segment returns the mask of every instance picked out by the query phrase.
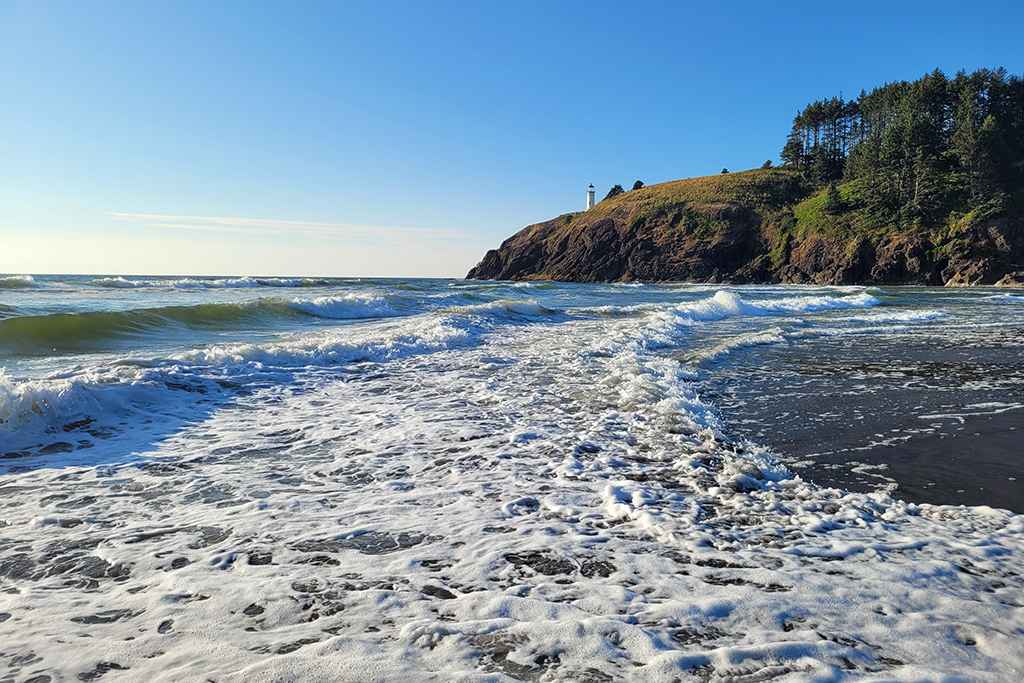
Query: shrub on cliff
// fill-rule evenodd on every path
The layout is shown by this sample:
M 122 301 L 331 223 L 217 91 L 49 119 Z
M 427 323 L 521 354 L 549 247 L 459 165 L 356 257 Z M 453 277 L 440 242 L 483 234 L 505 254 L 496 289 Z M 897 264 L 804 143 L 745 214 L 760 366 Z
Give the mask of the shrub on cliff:
M 611 188 L 607 194 L 604 199 L 606 200 L 619 195 L 624 192 L 623 186 L 616 184 Z
M 824 213 L 834 215 L 843 212 L 846 207 L 839 190 L 834 183 L 830 183 L 826 192 L 826 198 L 821 210 Z

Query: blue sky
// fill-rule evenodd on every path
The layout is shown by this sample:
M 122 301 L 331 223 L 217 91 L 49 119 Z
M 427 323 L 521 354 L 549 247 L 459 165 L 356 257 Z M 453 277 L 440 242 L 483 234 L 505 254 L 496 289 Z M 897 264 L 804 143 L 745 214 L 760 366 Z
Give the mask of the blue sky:
M 808 2 L 215 2 L 0 1 L 0 273 L 54 273 L 396 276 L 461 277 L 485 252 L 526 225 L 583 208 L 589 182 L 601 198 L 613 184 L 632 185 L 752 168 L 777 157 L 795 113 L 810 101 L 843 93 L 849 97 L 889 81 L 914 79 L 938 67 L 947 73 L 999 66 L 1023 75 L 1024 3 Z

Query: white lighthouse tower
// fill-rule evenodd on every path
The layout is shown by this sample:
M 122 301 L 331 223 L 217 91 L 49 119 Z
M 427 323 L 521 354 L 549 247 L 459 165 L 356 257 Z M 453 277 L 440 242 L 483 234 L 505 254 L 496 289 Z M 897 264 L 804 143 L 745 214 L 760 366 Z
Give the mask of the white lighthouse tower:
M 594 186 L 590 183 L 587 193 L 587 203 L 586 207 L 588 211 L 595 206 L 595 190 Z

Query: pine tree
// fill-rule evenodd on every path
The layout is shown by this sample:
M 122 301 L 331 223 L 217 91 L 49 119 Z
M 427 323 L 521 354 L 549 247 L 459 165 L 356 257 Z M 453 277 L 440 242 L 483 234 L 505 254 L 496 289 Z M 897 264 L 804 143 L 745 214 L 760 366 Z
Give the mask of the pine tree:
M 830 183 L 827 189 L 825 202 L 821 209 L 824 213 L 831 214 L 836 214 L 841 213 L 846 209 L 840 193 L 834 182 Z
M 619 195 L 624 192 L 623 186 L 616 184 L 610 189 L 608 193 L 604 198 L 606 200 Z

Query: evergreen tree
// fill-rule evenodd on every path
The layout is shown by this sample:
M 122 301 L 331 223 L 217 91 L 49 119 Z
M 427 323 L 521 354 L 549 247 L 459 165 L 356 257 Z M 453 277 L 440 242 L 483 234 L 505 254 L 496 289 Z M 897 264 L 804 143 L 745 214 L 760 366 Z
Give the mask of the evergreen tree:
M 606 200 L 621 194 L 625 191 L 622 186 L 617 184 L 610 189 L 608 193 L 604 198 Z
M 913 82 L 897 81 L 862 93 L 848 103 L 841 96 L 813 102 L 797 113 L 780 156 L 785 167 L 800 171 L 808 181 L 827 189 L 826 211 L 835 211 L 838 189 L 832 192 L 833 182 L 854 183 L 857 205 L 873 225 L 945 226 L 951 211 L 963 212 L 985 205 L 989 213 L 1012 207 L 1024 213 L 1024 80 L 1001 69 L 984 69 L 970 74 L 962 71 L 950 80 L 938 69 Z
M 642 181 L 638 180 L 633 184 L 632 190 L 636 190 L 640 189 L 644 187 L 644 183 Z
M 840 193 L 834 182 L 828 185 L 826 196 L 826 201 L 822 207 L 822 211 L 829 214 L 837 214 L 843 212 L 845 206 Z

